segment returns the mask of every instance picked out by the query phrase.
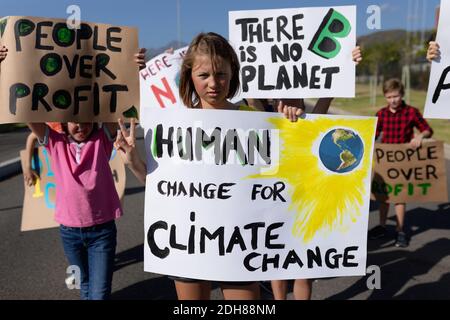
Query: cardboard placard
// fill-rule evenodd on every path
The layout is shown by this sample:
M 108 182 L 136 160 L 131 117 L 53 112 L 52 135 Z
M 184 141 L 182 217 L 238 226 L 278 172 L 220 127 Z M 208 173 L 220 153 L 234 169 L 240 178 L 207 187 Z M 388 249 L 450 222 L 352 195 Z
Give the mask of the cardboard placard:
M 57 187 L 54 178 L 54 173 L 52 170 L 50 157 L 47 151 L 44 147 L 35 148 L 35 151 L 32 161 L 32 167 L 39 175 L 35 185 L 30 187 L 24 184 L 25 189 L 22 214 L 21 231 L 27 231 L 57 227 L 59 225 L 54 219 L 55 197 L 55 190 Z M 124 194 L 126 181 L 125 167 L 122 161 L 114 148 L 113 153 L 109 162 L 114 180 L 116 189 L 120 199 L 122 199 Z M 22 169 L 24 166 L 26 151 L 22 150 L 20 153 Z
M 356 6 L 339 6 L 334 8 L 326 7 L 241 11 L 229 11 L 229 38 L 236 51 L 241 64 L 241 94 L 243 98 L 309 98 L 332 97 L 355 97 L 355 64 L 352 60 L 352 54 L 356 41 Z
M 424 142 L 420 148 L 416 149 L 412 148 L 409 144 L 383 144 L 379 143 L 375 144 L 374 159 L 374 171 L 372 185 L 372 199 L 383 202 L 394 203 L 425 202 L 448 202 L 446 169 L 443 145 L 443 141 L 434 141 L 432 142 Z
M 8 46 L 8 57 L 1 63 L 0 76 L 0 123 L 41 122 L 57 121 L 62 122 L 115 122 L 126 111 L 133 107 L 138 110 L 139 102 L 139 91 L 138 68 L 134 56 L 138 51 L 137 29 L 134 28 L 93 23 L 81 23 L 79 29 L 70 29 L 64 20 L 60 19 L 14 16 L 10 16 L 0 20 L 2 26 L 0 44 Z

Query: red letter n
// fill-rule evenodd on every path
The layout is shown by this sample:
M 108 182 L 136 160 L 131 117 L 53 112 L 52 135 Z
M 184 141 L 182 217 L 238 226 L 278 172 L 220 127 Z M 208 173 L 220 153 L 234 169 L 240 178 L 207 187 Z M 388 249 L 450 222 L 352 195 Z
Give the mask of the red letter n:
M 155 86 L 156 85 L 151 85 L 151 89 L 157 100 L 161 108 L 165 108 L 165 106 L 161 98 L 161 96 L 163 96 L 169 99 L 174 104 L 176 103 L 176 99 L 168 83 L 166 78 L 162 78 L 162 80 L 164 87 L 165 91 Z

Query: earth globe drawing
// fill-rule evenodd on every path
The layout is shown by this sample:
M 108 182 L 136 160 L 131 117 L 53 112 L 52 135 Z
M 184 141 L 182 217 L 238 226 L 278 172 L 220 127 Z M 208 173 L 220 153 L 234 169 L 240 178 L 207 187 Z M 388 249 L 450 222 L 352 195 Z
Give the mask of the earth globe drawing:
M 353 131 L 346 129 L 338 128 L 330 131 L 324 136 L 319 145 L 319 157 L 324 166 L 329 170 L 336 173 L 347 173 L 357 168 L 361 161 L 364 153 L 364 146 L 360 137 Z

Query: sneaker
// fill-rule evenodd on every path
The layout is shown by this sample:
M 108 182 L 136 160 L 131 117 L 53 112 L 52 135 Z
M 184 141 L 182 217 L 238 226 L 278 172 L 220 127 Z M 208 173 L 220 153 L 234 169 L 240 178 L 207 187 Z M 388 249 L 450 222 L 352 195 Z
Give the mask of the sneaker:
M 398 247 L 403 247 L 403 248 L 408 246 L 408 243 L 406 235 L 404 232 L 398 232 L 396 237 L 395 246 Z
M 386 228 L 383 226 L 379 225 L 369 230 L 368 234 L 368 238 L 371 240 L 373 240 L 385 237 L 386 233 Z

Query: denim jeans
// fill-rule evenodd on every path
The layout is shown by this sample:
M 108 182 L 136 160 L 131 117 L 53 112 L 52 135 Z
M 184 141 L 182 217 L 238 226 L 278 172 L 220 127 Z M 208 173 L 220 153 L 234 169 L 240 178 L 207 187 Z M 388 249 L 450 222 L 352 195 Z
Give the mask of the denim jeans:
M 117 233 L 116 229 L 115 220 L 106 223 L 89 227 L 68 227 L 60 224 L 60 232 L 65 254 L 71 265 L 77 265 L 80 269 L 80 287 L 81 299 L 86 300 L 105 300 L 110 298 L 116 246 L 116 237 Z

